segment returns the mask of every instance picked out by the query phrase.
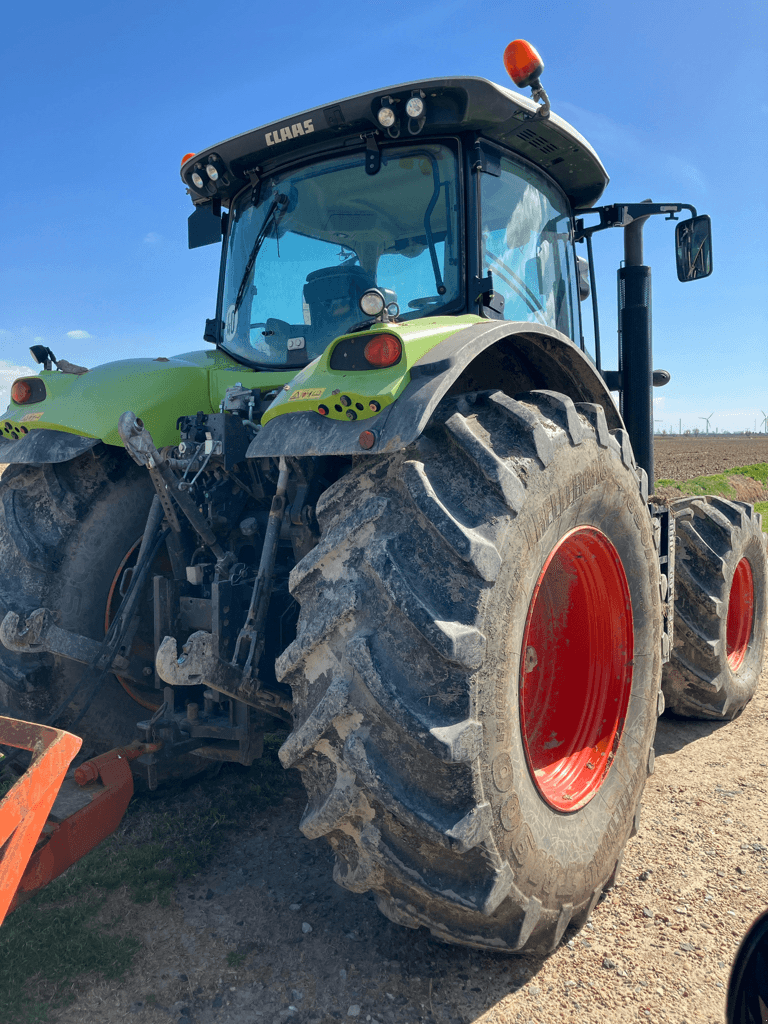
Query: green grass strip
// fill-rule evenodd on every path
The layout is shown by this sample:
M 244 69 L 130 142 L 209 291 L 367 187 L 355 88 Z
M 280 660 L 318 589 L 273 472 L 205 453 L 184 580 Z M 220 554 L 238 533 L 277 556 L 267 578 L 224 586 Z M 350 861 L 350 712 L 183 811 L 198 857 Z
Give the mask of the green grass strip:
M 738 468 L 732 471 L 734 473 L 744 475 L 756 480 L 763 484 L 763 486 L 768 486 L 768 463 L 762 463 Z
M 227 764 L 215 778 L 194 781 L 135 796 L 118 831 L 6 919 L 0 930 L 0 999 L 2 1024 L 41 1024 L 49 1019 L 47 1011 L 59 1008 L 75 998 L 78 979 L 89 973 L 109 979 L 124 977 L 142 944 L 138 937 L 114 935 L 96 919 L 112 891 L 125 888 L 135 902 L 169 904 L 176 884 L 205 867 L 243 821 L 277 803 L 297 786 L 296 773 L 285 773 L 276 756 L 283 736 L 268 736 L 263 757 L 249 769 Z
M 736 498 L 737 494 L 736 490 L 728 479 L 728 474 L 716 474 L 712 475 L 695 477 L 686 481 L 680 488 L 684 493 L 691 495 L 718 495 L 728 498 Z
M 754 507 L 756 512 L 762 516 L 762 528 L 763 532 L 768 533 L 768 501 L 755 503 Z
M 748 477 L 760 483 L 764 486 L 768 486 L 768 463 L 735 468 L 723 473 L 695 477 L 682 482 L 669 479 L 661 479 L 657 481 L 657 486 L 677 488 L 682 494 L 694 496 L 711 494 L 733 499 L 737 497 L 736 490 L 728 478 L 734 475 L 740 475 Z

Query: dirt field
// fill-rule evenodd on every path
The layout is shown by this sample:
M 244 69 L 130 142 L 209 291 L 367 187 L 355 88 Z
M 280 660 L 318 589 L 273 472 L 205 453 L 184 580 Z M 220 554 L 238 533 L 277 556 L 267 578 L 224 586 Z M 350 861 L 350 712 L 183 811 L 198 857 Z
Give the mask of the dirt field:
M 768 435 L 761 437 L 726 437 L 715 435 L 701 435 L 688 437 L 654 437 L 654 453 L 655 471 L 657 479 L 669 479 L 684 481 L 696 476 L 717 474 L 738 467 L 768 462 Z

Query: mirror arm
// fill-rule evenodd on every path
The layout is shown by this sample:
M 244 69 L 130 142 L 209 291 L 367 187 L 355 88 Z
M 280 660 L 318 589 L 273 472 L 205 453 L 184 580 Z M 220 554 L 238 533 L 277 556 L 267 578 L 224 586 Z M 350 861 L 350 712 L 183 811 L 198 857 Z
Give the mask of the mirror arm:
M 678 203 L 653 203 L 647 202 L 630 204 L 613 204 L 609 206 L 597 207 L 579 211 L 582 215 L 594 212 L 600 216 L 599 224 L 584 227 L 583 216 L 576 220 L 576 231 L 575 240 L 578 241 L 606 228 L 619 227 L 628 227 L 631 223 L 639 218 L 647 219 L 651 215 L 667 214 L 666 220 L 677 220 L 675 214 L 683 210 L 689 210 L 693 218 L 697 216 L 696 208 L 690 204 Z

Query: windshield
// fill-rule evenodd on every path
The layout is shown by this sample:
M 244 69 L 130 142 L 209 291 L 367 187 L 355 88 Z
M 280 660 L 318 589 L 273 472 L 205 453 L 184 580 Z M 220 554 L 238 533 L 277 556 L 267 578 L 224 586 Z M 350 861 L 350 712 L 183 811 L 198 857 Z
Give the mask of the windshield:
M 340 156 L 264 180 L 256 194 L 250 188 L 234 201 L 227 247 L 223 302 L 224 325 L 223 344 L 230 353 L 248 362 L 272 366 L 301 366 L 322 353 L 329 342 L 365 319 L 358 304 L 363 291 L 376 286 L 383 291 L 388 302 L 398 302 L 403 320 L 439 312 L 461 300 L 458 170 L 457 153 L 446 144 L 429 144 L 381 148 L 381 169 L 374 175 L 366 174 L 364 153 Z
M 578 279 L 573 248 L 570 212 L 566 200 L 550 182 L 532 168 L 503 157 L 499 176 L 482 175 L 482 208 L 483 272 L 492 274 L 493 289 L 504 301 L 503 319 L 536 322 L 555 328 L 573 339 L 577 336 L 578 312 Z

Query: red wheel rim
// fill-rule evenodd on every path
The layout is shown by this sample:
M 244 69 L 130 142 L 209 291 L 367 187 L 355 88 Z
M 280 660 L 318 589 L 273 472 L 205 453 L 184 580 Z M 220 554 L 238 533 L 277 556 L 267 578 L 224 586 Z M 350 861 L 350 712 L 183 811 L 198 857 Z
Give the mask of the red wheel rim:
M 520 712 L 522 736 L 531 777 L 544 800 L 558 811 L 573 812 L 589 802 L 604 782 L 618 746 L 631 690 L 633 647 L 633 617 L 627 578 L 617 551 L 605 535 L 593 527 L 579 527 L 564 535 L 547 559 L 536 584 L 526 620 L 520 667 Z
M 742 558 L 736 568 L 731 586 L 728 607 L 726 634 L 727 662 L 734 671 L 740 667 L 746 655 L 752 633 L 754 614 L 754 591 L 753 576 L 750 564 L 746 558 Z

